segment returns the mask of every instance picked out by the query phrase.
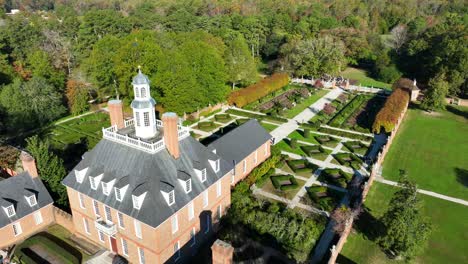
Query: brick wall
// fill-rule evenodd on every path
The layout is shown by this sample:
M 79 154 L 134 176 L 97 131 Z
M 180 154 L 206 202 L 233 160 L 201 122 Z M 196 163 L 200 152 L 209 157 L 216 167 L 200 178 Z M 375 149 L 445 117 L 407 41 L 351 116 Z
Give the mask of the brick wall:
M 236 164 L 235 169 L 234 181 L 232 185 L 238 184 L 237 183 L 242 180 L 256 167 L 261 163 L 270 157 L 271 153 L 271 143 L 269 139 L 267 142 L 262 145 L 256 150 L 257 154 L 257 161 L 255 164 L 255 151 L 244 159 Z M 246 165 L 246 170 L 244 173 L 244 161 Z
M 373 166 L 368 180 L 365 184 L 362 192 L 361 199 L 360 203 L 363 204 L 372 185 L 378 172 L 382 165 L 386 155 L 402 123 L 408 108 L 407 105 L 400 116 L 394 129 L 390 134 L 388 138 L 386 143 L 381 150 L 378 155 L 376 161 Z M 331 251 L 331 255 L 329 259 L 328 264 L 332 264 L 336 263 L 336 260 L 343 247 L 347 240 L 347 238 L 350 233 L 352 229 L 353 219 L 349 219 L 345 229 L 341 235 L 339 240 L 336 245 L 333 245 Z
M 53 207 L 53 216 L 54 214 L 55 223 L 60 225 L 72 233 L 75 233 L 75 228 L 72 215 L 54 206 Z

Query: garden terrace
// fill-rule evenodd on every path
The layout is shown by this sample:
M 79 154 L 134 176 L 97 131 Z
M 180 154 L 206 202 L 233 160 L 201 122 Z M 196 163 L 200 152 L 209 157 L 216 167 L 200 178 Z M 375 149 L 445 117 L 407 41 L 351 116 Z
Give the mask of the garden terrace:
M 361 163 L 362 165 L 362 160 L 358 157 L 355 155 L 351 153 L 338 153 L 340 154 L 335 154 L 333 155 L 334 157 L 339 163 L 340 164 L 344 166 L 350 167 L 356 170 L 360 169 Z
M 202 121 L 204 122 L 200 122 L 197 124 L 197 128 L 200 130 L 207 132 L 211 131 L 219 127 L 220 125 L 217 124 L 212 121 Z
M 319 135 L 315 136 L 315 139 L 322 145 L 330 147 L 336 147 L 336 145 L 341 141 L 334 137 L 326 135 Z
M 308 172 L 312 172 L 319 168 L 318 167 L 318 166 L 305 160 L 296 160 L 288 159 L 290 160 L 286 160 L 286 163 L 289 167 L 295 173 Z
M 324 127 L 320 127 L 318 130 L 318 132 L 330 134 L 351 139 L 366 141 L 368 141 L 367 142 L 372 140 L 372 137 L 370 136 L 345 131 L 337 130 L 332 128 Z
M 293 118 L 304 110 L 324 96 L 324 95 L 328 93 L 328 90 L 318 90 L 315 92 L 310 96 L 302 100 L 297 100 L 297 105 L 292 108 L 284 112 L 282 115 L 288 118 Z
M 300 148 L 301 144 L 296 143 L 296 144 L 293 143 L 294 141 L 287 139 L 283 139 L 274 146 L 276 146 L 281 150 L 287 152 L 293 153 L 302 156 L 306 156 L 306 155 Z
M 216 114 L 214 117 L 214 118 L 216 122 L 227 123 L 234 119 L 230 114 Z
M 328 125 L 336 127 L 344 127 L 344 126 L 351 115 L 362 106 L 366 102 L 371 98 L 371 96 L 365 95 L 357 95 L 340 111 L 328 122 Z
M 247 112 L 235 109 L 229 109 L 225 111 L 225 112 L 230 114 L 243 117 L 252 118 L 256 119 L 260 121 L 263 120 L 267 120 L 275 123 L 279 123 L 280 124 L 288 121 L 287 119 L 275 116 L 268 115 L 254 114 L 256 113 Z
M 392 88 L 390 84 L 378 81 L 368 76 L 367 72 L 364 70 L 351 67 L 349 67 L 339 74 L 348 80 L 349 78 L 351 83 L 352 82 L 356 83 L 356 85 L 362 85 L 362 86 L 378 88 L 388 89 Z
M 372 125 L 374 121 L 377 114 L 382 107 L 385 101 L 385 97 L 380 96 L 376 95 L 366 102 L 359 107 L 346 121 L 341 127 L 343 128 L 365 133 L 372 133 Z
M 311 130 L 307 128 L 302 130 L 300 129 L 293 131 L 290 135 L 289 133 L 288 138 L 293 139 L 295 139 L 313 144 L 320 144 L 315 138 L 310 131 Z
M 276 175 L 274 176 L 270 176 L 270 179 L 274 187 L 278 190 L 284 191 L 296 189 L 298 188 L 298 184 L 294 176 L 292 175 Z
M 343 144 L 347 149 L 353 153 L 358 154 L 362 156 L 365 156 L 369 148 L 369 146 L 360 141 L 346 141 L 348 142 L 343 142 Z
M 256 110 L 260 111 L 265 113 L 275 111 L 275 108 L 280 108 L 281 110 L 285 108 L 292 108 L 293 106 L 292 102 L 297 95 L 301 96 L 303 93 L 305 97 L 309 97 L 309 90 L 306 88 L 299 88 L 297 89 L 292 89 L 288 90 L 280 95 L 277 96 L 271 100 L 258 106 Z
M 352 179 L 353 175 L 345 172 L 339 169 L 332 168 L 328 168 L 323 170 L 318 178 L 319 181 L 338 186 L 342 188 L 347 188 L 347 186 Z
M 330 151 L 329 150 L 325 150 L 321 145 L 316 145 L 312 146 L 301 146 L 302 152 L 303 150 L 308 156 L 319 160 L 325 160 L 330 153 Z
M 307 195 L 302 197 L 302 201 L 306 204 L 313 206 L 325 211 L 331 212 L 340 202 L 344 195 L 342 192 L 323 186 L 313 185 L 309 187 L 306 187 Z
M 343 93 L 336 99 L 329 103 L 324 106 L 324 109 L 317 114 L 311 119 L 307 122 L 313 127 L 318 127 L 322 124 L 325 124 L 329 122 L 335 115 L 339 111 L 344 108 L 349 101 L 353 100 L 354 96 L 346 93 Z

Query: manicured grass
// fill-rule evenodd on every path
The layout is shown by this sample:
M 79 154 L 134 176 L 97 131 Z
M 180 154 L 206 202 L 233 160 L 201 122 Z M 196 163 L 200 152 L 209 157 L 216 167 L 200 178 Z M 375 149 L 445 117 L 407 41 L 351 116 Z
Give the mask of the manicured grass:
M 288 118 L 292 118 L 294 117 L 312 104 L 314 103 L 330 91 L 328 90 L 317 90 L 314 94 L 302 101 L 294 107 L 286 111 L 283 115 L 284 116 Z
M 297 183 L 297 188 L 289 190 L 281 191 L 276 189 L 273 185 L 271 181 L 272 180 L 265 181 L 267 182 L 263 185 L 262 190 L 290 200 L 294 198 L 294 197 L 300 189 L 304 186 L 305 182 L 305 181 L 298 179 L 296 179 Z
M 466 206 L 420 194 L 419 196 L 423 202 L 423 206 L 422 210 L 433 226 L 433 231 L 431 234 L 427 248 L 415 259 L 414 263 L 468 263 L 468 253 L 466 250 L 466 244 L 468 225 L 468 210 Z M 374 241 L 368 239 L 365 234 L 357 232 L 350 235 L 341 253 L 345 257 L 340 260 L 347 258 L 355 263 L 402 263 L 397 261 L 393 261 L 387 258 Z M 378 218 L 384 213 L 393 194 L 398 188 L 377 182 L 373 183 L 365 204 L 374 218 Z M 366 223 L 361 223 L 365 228 L 371 228 L 370 224 Z M 348 263 L 344 261 L 337 261 L 341 263 Z M 361 216 L 361 220 L 365 217 Z
M 300 145 L 302 144 L 298 144 L 298 147 L 294 149 L 289 146 L 288 142 L 284 139 L 283 140 L 279 142 L 274 146 L 277 146 L 280 150 L 292 153 L 303 156 L 308 156 L 300 149 Z
M 385 159 L 383 166 L 383 177 L 392 180 L 398 180 L 400 168 L 406 170 L 410 179 L 414 180 L 418 184 L 418 188 L 429 190 L 435 192 L 468 200 L 468 194 L 467 190 L 468 182 L 468 161 L 467 157 L 468 149 L 468 119 L 464 118 L 461 113 L 457 115 L 448 111 L 444 111 L 430 115 L 420 110 L 409 110 L 405 119 Z M 468 115 L 468 108 L 457 108 L 463 112 Z
M 268 123 L 261 122 L 260 124 L 261 124 L 263 128 L 264 128 L 269 132 L 270 132 L 277 128 L 278 126 Z
M 302 141 L 303 141 L 314 144 L 320 144 L 315 138 L 313 133 L 310 133 L 310 136 L 307 138 L 304 137 L 304 132 L 300 130 L 296 130 L 287 136 L 291 139 L 296 139 Z
M 349 67 L 341 73 L 341 77 L 342 76 L 348 79 L 353 79 L 358 81 L 357 85 L 361 84 L 363 86 L 378 88 L 390 89 L 391 88 L 391 84 L 389 84 L 382 82 L 376 80 L 368 76 L 368 75 L 365 70 Z
M 74 243 L 71 239 L 71 237 L 73 234 L 63 227 L 57 224 L 51 226 L 47 229 L 47 233 L 51 234 L 60 239 L 71 245 L 75 244 Z M 84 262 L 90 258 L 91 256 L 85 253 L 79 249 L 77 248 L 80 252 L 82 255 L 82 262 Z

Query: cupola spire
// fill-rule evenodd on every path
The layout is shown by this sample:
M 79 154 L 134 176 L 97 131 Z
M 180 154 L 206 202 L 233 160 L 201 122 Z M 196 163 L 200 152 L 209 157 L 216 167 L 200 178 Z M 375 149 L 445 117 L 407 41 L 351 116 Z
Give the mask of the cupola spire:
M 151 97 L 150 88 L 150 82 L 148 76 L 142 73 L 140 65 L 138 68 L 138 73 L 133 79 L 132 83 L 134 92 L 134 99 L 131 104 L 133 110 L 135 131 L 136 136 L 142 138 L 147 139 L 156 136 L 157 132 L 155 113 L 154 108 L 157 102 Z

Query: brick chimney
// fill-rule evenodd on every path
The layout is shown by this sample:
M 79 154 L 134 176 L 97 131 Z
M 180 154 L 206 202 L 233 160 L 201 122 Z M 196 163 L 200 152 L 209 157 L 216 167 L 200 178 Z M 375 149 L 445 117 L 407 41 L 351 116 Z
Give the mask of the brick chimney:
M 36 166 L 35 159 L 28 153 L 24 151 L 22 151 L 20 155 L 20 157 L 24 171 L 27 171 L 31 177 L 36 178 L 34 177 L 38 177 L 38 174 Z
M 108 103 L 108 107 L 109 111 L 111 124 L 112 126 L 116 125 L 118 129 L 120 129 L 124 127 L 123 109 L 123 105 L 121 100 L 110 100 Z
M 163 129 L 164 129 L 163 134 L 164 142 L 169 153 L 176 159 L 178 159 L 180 155 L 179 149 L 178 130 L 178 117 L 176 113 L 171 112 L 167 112 L 162 115 Z
M 225 242 L 219 239 L 217 239 L 214 243 L 211 248 L 212 250 L 212 263 L 215 264 L 231 264 L 233 259 L 234 248 L 228 243 Z

